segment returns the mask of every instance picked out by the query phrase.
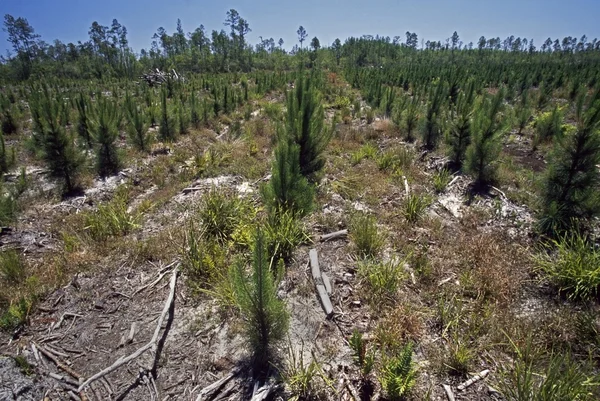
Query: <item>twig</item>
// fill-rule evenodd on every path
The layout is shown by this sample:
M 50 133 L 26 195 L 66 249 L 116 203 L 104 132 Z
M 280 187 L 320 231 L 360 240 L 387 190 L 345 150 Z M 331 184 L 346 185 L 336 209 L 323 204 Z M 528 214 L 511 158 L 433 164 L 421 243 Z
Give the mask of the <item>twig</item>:
M 162 312 L 156 326 L 154 334 L 151 340 L 146 344 L 133 353 L 125 357 L 120 358 L 110 366 L 92 376 L 79 386 L 79 391 L 80 391 L 92 382 L 101 378 L 115 370 L 121 366 L 138 357 L 147 350 L 151 350 L 154 354 L 157 349 L 159 336 L 163 322 L 170 309 L 175 297 L 175 291 L 178 272 L 178 266 L 176 266 L 173 271 L 172 277 L 170 283 L 170 291 Z

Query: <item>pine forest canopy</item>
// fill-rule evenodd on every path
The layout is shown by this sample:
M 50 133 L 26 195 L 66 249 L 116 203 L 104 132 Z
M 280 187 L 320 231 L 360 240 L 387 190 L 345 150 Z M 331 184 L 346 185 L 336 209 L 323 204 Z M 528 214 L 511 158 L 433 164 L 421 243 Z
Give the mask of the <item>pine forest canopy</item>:
M 247 42 L 247 36 L 251 29 L 249 23 L 235 9 L 227 11 L 223 29 L 208 32 L 202 24 L 191 32 L 185 33 L 179 19 L 175 33 L 169 34 L 162 26 L 153 34 L 150 49 L 141 49 L 138 55 L 129 45 L 127 28 L 114 19 L 109 27 L 94 21 L 88 31 L 89 40 L 66 44 L 56 39 L 50 44 L 43 40 L 25 18 L 4 15 L 4 28 L 13 53 L 1 59 L 0 80 L 25 79 L 46 76 L 77 78 L 134 77 L 149 69 L 165 69 L 173 67 L 182 72 L 247 72 L 259 69 L 293 69 L 290 56 L 309 52 L 313 61 L 318 57 L 325 66 L 345 60 L 347 66 L 385 66 L 392 62 L 396 64 L 411 63 L 411 71 L 420 78 L 428 74 L 419 66 L 430 63 L 431 58 L 451 61 L 464 70 L 483 61 L 495 63 L 535 63 L 560 62 L 568 55 L 574 55 L 573 62 L 584 64 L 597 61 L 600 53 L 600 41 L 583 36 L 579 38 L 548 39 L 538 47 L 530 39 L 511 36 L 504 39 L 480 37 L 477 43 L 463 43 L 456 31 L 445 42 L 425 40 L 418 49 L 419 38 L 415 32 L 406 32 L 405 36 L 386 37 L 366 35 L 359 38 L 351 37 L 343 43 L 337 38 L 329 47 L 321 43 L 317 37 L 310 39 L 307 31 L 302 25 L 297 29 L 298 42 L 289 53 L 283 47 L 283 39 L 262 38 L 254 45 Z

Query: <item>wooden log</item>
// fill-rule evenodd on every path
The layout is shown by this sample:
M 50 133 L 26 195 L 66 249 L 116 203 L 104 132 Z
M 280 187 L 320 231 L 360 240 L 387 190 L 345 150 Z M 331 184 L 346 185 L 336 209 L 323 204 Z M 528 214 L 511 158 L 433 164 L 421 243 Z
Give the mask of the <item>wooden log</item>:
M 320 236 L 320 237 L 319 241 L 324 242 L 341 238 L 345 238 L 348 234 L 348 229 L 338 231 L 334 232 Z
M 316 249 L 311 249 L 309 253 L 310 262 L 311 266 L 311 272 L 316 285 L 317 293 L 320 299 L 320 301 L 327 318 L 331 317 L 333 313 L 333 307 L 323 280 L 318 261 L 318 255 Z
M 460 392 L 464 390 L 475 383 L 485 378 L 490 372 L 488 369 L 482 371 L 468 380 L 460 384 L 457 388 Z
M 323 283 L 327 292 L 328 296 L 332 294 L 332 289 L 331 282 L 328 276 L 323 272 L 321 275 L 322 277 Z

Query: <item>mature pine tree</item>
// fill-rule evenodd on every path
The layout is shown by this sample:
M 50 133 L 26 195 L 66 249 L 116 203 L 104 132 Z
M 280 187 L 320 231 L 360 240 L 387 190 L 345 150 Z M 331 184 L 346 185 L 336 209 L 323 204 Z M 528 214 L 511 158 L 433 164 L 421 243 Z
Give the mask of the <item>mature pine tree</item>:
M 483 98 L 476 109 L 471 128 L 471 143 L 467 149 L 465 166 L 467 171 L 475 178 L 475 187 L 481 187 L 493 183 L 496 177 L 497 162 L 501 149 L 500 135 L 503 132 L 504 126 L 500 113 L 502 109 L 504 96 L 504 92 L 501 88 L 493 99 Z
M 103 178 L 112 175 L 117 174 L 121 164 L 115 142 L 118 136 L 118 128 L 120 120 L 119 112 L 116 105 L 110 100 L 100 95 L 97 101 L 97 108 L 93 125 L 95 140 L 97 144 L 96 157 L 96 167 L 98 175 Z
M 556 143 L 544 180 L 544 188 L 542 194 L 542 205 L 538 221 L 539 228 L 542 233 L 553 236 L 559 235 L 573 228 L 582 220 L 600 215 L 600 199 L 597 190 L 600 180 L 600 175 L 597 167 L 600 162 L 600 89 L 595 94 L 584 100 L 584 96 L 580 95 L 576 108 L 577 131 L 573 134 L 567 135 Z
M 287 128 L 288 134 L 299 147 L 299 161 L 301 174 L 314 183 L 317 179 L 318 174 L 326 164 L 323 153 L 331 138 L 332 132 L 324 128 L 324 112 L 320 97 L 314 84 L 315 76 L 306 77 L 300 73 L 296 81 L 294 90 L 287 95 Z
M 471 124 L 473 103 L 475 98 L 474 82 L 471 81 L 464 92 L 460 92 L 456 104 L 456 111 L 454 119 L 451 123 L 447 138 L 450 159 L 455 168 L 460 168 L 465 158 L 466 150 L 470 143 L 471 131 Z
M 288 329 L 289 323 L 289 316 L 283 301 L 278 299 L 275 279 L 270 264 L 271 256 L 266 253 L 265 237 L 261 229 L 257 229 L 253 246 L 252 269 L 251 276 L 247 277 L 243 263 L 239 259 L 233 268 L 234 288 L 235 299 L 244 317 L 247 338 L 253 350 L 255 375 L 260 376 L 266 374 L 272 354 L 274 343 L 283 339 Z
M 314 190 L 307 180 L 301 173 L 299 161 L 299 147 L 281 127 L 278 130 L 278 142 L 275 151 L 275 156 L 272 167 L 272 176 L 270 181 L 262 189 L 263 197 L 270 213 L 277 213 L 280 211 L 288 211 L 299 217 L 306 215 L 313 207 Z

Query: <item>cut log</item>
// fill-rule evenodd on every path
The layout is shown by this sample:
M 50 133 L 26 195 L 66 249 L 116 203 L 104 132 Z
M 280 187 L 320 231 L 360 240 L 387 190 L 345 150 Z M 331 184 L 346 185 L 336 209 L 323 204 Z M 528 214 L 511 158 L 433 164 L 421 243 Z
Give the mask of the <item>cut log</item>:
M 334 232 L 320 236 L 320 242 L 324 242 L 341 238 L 345 238 L 348 234 L 348 229 L 338 231 Z
M 469 387 L 475 383 L 485 378 L 490 372 L 488 369 L 482 371 L 478 374 L 466 381 L 460 384 L 457 388 L 460 391 L 462 391 Z
M 320 301 L 327 318 L 331 317 L 333 314 L 333 307 L 326 288 L 324 282 L 319 266 L 318 259 L 318 255 L 316 249 L 311 249 L 309 253 L 310 262 L 311 266 L 311 271 L 313 278 L 315 282 L 317 293 L 320 299 Z

